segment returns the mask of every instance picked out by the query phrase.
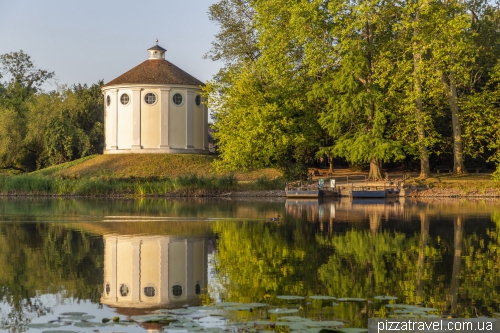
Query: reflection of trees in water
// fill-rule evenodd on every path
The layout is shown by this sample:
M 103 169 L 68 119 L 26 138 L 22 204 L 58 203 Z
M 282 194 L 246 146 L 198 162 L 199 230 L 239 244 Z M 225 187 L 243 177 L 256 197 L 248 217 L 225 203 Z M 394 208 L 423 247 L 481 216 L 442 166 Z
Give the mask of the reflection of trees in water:
M 315 241 L 316 225 L 289 220 L 280 224 L 270 223 L 242 222 L 231 222 L 219 221 L 215 224 L 214 231 L 218 235 L 218 239 L 214 259 L 214 269 L 217 282 L 208 288 L 213 298 L 221 298 L 229 301 L 258 302 L 262 301 L 265 294 L 278 295 L 283 294 L 300 295 L 322 293 L 321 287 L 317 282 L 316 272 L 319 264 L 327 257 L 331 250 L 327 248 L 321 248 Z
M 420 235 L 418 255 L 417 268 L 417 277 L 416 281 L 417 285 L 416 300 L 417 304 L 422 303 L 424 299 L 423 296 L 423 285 L 424 287 L 423 279 L 425 270 L 425 266 L 426 250 L 428 242 L 429 236 L 429 230 L 430 222 L 429 217 L 426 210 L 424 208 L 420 213 Z
M 64 297 L 72 297 L 76 299 L 87 299 L 97 302 L 100 296 L 99 281 L 102 277 L 102 240 L 93 237 L 87 233 L 69 230 L 61 226 L 38 223 L 11 224 L 4 223 L 0 225 L 0 280 L 0 298 L 10 311 L 7 316 L 3 317 L 0 328 L 13 332 L 22 331 L 32 318 L 50 311 L 36 296 L 49 292 L 58 293 L 64 290 Z
M 457 307 L 459 288 L 460 284 L 460 270 L 462 258 L 463 234 L 463 225 L 464 221 L 460 215 L 457 215 L 454 220 L 454 235 L 453 258 L 453 267 L 451 276 L 451 280 L 449 292 L 447 297 L 449 312 L 454 315 Z
M 0 201 L 0 214 L 14 219 L 16 215 L 25 217 L 30 214 L 30 221 L 44 220 L 47 216 L 64 216 L 65 221 L 84 216 L 128 215 L 145 216 L 206 217 L 212 217 L 266 218 L 282 213 L 283 209 L 283 199 L 273 199 L 257 198 L 251 200 L 205 198 L 166 198 L 138 199 L 80 198 L 76 199 L 68 198 L 10 198 Z

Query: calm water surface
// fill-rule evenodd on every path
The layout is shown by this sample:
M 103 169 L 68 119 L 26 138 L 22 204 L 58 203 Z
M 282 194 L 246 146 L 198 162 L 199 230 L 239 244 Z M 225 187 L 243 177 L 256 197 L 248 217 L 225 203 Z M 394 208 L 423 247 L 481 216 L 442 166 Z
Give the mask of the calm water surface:
M 351 327 L 366 327 L 368 317 L 386 317 L 392 315 L 386 301 L 377 301 L 374 297 L 384 295 L 397 296 L 397 303 L 414 304 L 435 308 L 438 315 L 459 317 L 498 316 L 500 311 L 500 202 L 487 200 L 471 201 L 455 199 L 416 201 L 401 199 L 397 201 L 357 200 L 326 201 L 244 200 L 172 200 L 0 199 L 0 332 L 46 332 L 50 329 L 36 326 L 67 316 L 67 312 L 84 312 L 96 322 L 117 316 L 123 321 L 135 315 L 147 314 L 156 309 L 169 309 L 226 302 L 267 302 L 270 307 L 296 307 L 301 315 L 316 320 L 341 320 Z M 64 326 L 60 330 L 80 332 L 141 332 L 161 330 L 161 326 L 110 326 L 95 328 Z M 336 297 L 363 298 L 371 301 L 337 301 L 337 305 L 319 300 L 293 302 L 276 298 L 280 295 L 327 295 Z M 266 313 L 235 311 L 232 320 L 269 317 Z M 279 223 L 269 219 L 280 215 Z M 219 324 L 206 322 L 206 327 Z

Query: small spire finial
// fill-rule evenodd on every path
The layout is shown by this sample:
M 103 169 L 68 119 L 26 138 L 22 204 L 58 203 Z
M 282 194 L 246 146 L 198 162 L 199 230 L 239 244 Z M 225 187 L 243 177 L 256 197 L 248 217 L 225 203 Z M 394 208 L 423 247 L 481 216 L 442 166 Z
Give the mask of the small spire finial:
M 156 39 L 156 45 L 158 45 L 158 39 Z

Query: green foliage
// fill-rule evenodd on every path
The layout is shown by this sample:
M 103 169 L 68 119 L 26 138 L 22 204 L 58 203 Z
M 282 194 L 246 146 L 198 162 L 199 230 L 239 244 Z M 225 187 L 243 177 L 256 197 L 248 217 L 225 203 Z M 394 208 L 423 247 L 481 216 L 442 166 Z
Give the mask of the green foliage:
M 90 141 L 82 129 L 76 127 L 68 118 L 58 117 L 50 120 L 44 134 L 45 152 L 48 160 L 48 164 L 50 165 L 62 163 L 85 156 L 90 149 Z
M 210 17 L 222 27 L 210 54 L 213 59 L 226 60 L 226 66 L 205 89 L 209 106 L 213 111 L 220 153 L 219 169 L 233 170 L 275 166 L 291 177 L 299 177 L 303 168 L 325 153 L 344 158 L 354 164 L 370 162 L 370 168 L 381 162 L 401 161 L 406 155 L 422 159 L 423 177 L 429 174 L 429 156 L 453 153 L 455 166 L 461 166 L 465 154 L 486 159 L 495 154 L 495 147 L 490 144 L 497 137 L 498 99 L 487 97 L 483 91 L 494 92 L 494 67 L 499 57 L 497 38 L 500 33 L 498 9 L 482 1 L 473 3 L 461 1 L 451 3 L 418 1 L 403 3 L 380 2 L 356 3 L 315 0 L 306 2 L 288 0 L 268 1 L 223 0 L 211 7 Z M 491 116 L 481 117 L 481 110 L 491 109 Z

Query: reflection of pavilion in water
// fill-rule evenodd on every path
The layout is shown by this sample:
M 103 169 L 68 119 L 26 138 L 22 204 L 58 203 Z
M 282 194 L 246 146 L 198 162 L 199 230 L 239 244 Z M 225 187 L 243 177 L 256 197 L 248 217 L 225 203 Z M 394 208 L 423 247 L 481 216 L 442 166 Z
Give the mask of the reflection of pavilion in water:
M 135 236 L 117 235 L 104 235 L 105 246 L 104 261 L 104 291 L 101 298 L 102 303 L 112 307 L 123 308 L 139 308 L 176 307 L 187 304 L 192 305 L 199 305 L 201 301 L 199 296 L 207 284 L 207 270 L 209 243 L 209 237 L 198 236 L 192 237 L 133 235 Z

